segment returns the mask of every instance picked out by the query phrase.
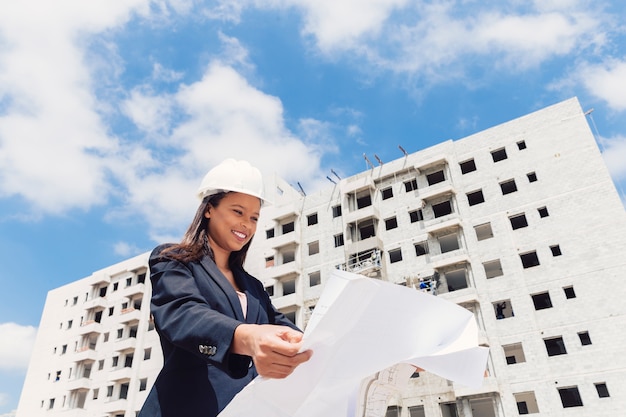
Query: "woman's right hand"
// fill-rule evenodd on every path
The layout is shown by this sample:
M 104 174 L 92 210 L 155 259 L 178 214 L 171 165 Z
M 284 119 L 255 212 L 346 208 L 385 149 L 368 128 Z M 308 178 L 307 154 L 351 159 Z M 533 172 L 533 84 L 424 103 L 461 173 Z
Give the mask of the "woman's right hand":
M 231 347 L 232 353 L 251 356 L 257 371 L 262 377 L 282 379 L 290 375 L 297 366 L 309 360 L 312 355 L 312 350 L 300 352 L 303 333 L 285 326 L 273 325 L 241 324 L 235 330 L 234 337 Z

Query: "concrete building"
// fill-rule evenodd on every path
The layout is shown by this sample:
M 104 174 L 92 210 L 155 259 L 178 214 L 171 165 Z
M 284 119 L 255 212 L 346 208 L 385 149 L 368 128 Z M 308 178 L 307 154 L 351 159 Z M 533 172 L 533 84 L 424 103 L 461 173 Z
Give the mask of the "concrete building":
M 276 204 L 264 208 L 246 268 L 262 280 L 277 306 L 303 328 L 333 268 L 340 268 L 409 287 L 458 303 L 474 313 L 480 330 L 480 343 L 490 347 L 487 375 L 481 388 L 473 390 L 428 373 L 409 373 L 401 385 L 392 382 L 407 369 L 391 368 L 372 376 L 364 385 L 371 401 L 361 405 L 369 416 L 435 417 L 497 417 L 533 414 L 556 416 L 619 415 L 626 406 L 626 338 L 620 330 L 625 328 L 626 214 L 577 99 L 571 99 L 457 141 L 451 140 L 411 154 L 404 152 L 399 159 L 374 163 L 365 171 L 343 180 L 336 176 L 327 189 L 306 196 L 277 177 L 275 185 L 278 191 Z M 17 414 L 21 417 L 49 415 L 135 417 L 161 365 L 159 342 L 149 320 L 149 290 L 145 254 L 100 271 L 49 293 Z

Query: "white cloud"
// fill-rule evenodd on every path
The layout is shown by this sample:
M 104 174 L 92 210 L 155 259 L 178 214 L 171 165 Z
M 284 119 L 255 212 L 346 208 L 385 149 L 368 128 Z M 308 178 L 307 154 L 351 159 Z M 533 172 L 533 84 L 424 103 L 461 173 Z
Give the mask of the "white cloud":
M 622 180 L 626 180 L 626 136 L 617 136 L 615 137 L 601 140 L 603 149 L 602 156 L 613 179 L 617 182 Z
M 0 370 L 26 370 L 29 362 L 37 331 L 35 327 L 31 326 L 24 326 L 14 323 L 0 323 Z
M 0 415 L 0 417 L 15 417 L 16 415 L 17 410 L 13 410 L 8 413 L 7 413 Z M 0 405 L 4 404 L 3 403 L 3 396 L 7 395 L 5 394 L 0 393 Z
M 107 164 L 100 156 L 116 151 L 116 139 L 110 137 L 97 112 L 97 104 L 92 93 L 92 81 L 83 60 L 84 52 L 80 43 L 89 35 L 124 23 L 133 11 L 141 10 L 144 0 L 121 2 L 94 1 L 89 3 L 67 0 L 64 5 L 44 1 L 26 0 L 2 7 L 0 14 L 0 34 L 3 47 L 0 51 L 0 98 L 5 106 L 0 114 L 0 196 L 21 196 L 36 207 L 40 212 L 59 213 L 74 207 L 85 208 L 103 202 L 110 191 L 110 186 L 107 182 Z
M 145 252 L 145 250 L 140 248 L 133 244 L 126 242 L 120 242 L 115 243 L 113 247 L 114 253 L 123 257 L 128 258 L 139 254 Z
M 349 50 L 355 47 L 358 41 L 363 37 L 369 38 L 381 31 L 383 25 L 394 10 L 399 9 L 408 4 L 409 0 L 307 0 L 303 1 L 285 1 L 285 3 L 305 9 L 305 20 L 304 33 L 315 37 L 318 47 L 324 52 L 331 52 L 335 50 Z
M 181 87 L 170 96 L 142 96 L 141 100 L 153 101 L 158 104 L 140 104 L 135 107 L 146 109 L 161 106 L 161 100 L 174 108 L 182 122 L 171 127 L 171 135 L 161 138 L 159 143 L 152 143 L 156 148 L 149 154 L 145 154 L 145 163 L 123 173 L 119 170 L 127 187 L 128 212 L 141 214 L 150 226 L 151 236 L 158 241 L 181 235 L 191 219 L 198 202 L 195 196 L 195 191 L 202 177 L 208 169 L 228 157 L 248 160 L 267 174 L 275 172 L 287 180 L 304 180 L 314 177 L 320 162 L 320 154 L 329 150 L 319 146 L 317 142 L 306 143 L 288 130 L 285 125 L 282 104 L 278 98 L 264 93 L 253 86 L 233 68 L 220 61 L 213 61 L 207 67 L 201 80 Z M 162 158 L 160 162 L 152 160 L 158 154 Z
M 609 59 L 600 64 L 585 64 L 580 67 L 577 72 L 577 79 L 585 86 L 589 93 L 603 100 L 613 109 L 618 111 L 622 111 L 626 110 L 626 59 Z

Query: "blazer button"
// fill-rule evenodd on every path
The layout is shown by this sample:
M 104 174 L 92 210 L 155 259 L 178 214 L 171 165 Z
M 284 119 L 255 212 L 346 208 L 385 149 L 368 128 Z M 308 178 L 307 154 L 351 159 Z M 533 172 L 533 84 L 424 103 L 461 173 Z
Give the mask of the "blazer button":
M 208 356 L 212 356 L 216 354 L 217 348 L 214 346 L 199 345 L 198 348 L 200 353 Z

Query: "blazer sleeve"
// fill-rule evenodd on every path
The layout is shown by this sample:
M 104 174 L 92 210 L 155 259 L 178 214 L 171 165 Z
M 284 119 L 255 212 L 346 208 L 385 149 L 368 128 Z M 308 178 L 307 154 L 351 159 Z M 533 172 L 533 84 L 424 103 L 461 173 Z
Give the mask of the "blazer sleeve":
M 230 307 L 226 300 L 220 300 L 219 295 L 213 294 L 213 299 L 207 299 L 206 292 L 202 293 L 198 285 L 198 279 L 187 264 L 158 255 L 163 246 L 154 250 L 150 258 L 150 267 L 152 288 L 151 311 L 160 337 L 165 339 L 174 347 L 181 348 L 204 360 L 217 363 L 229 369 L 230 349 L 235 329 L 241 322 L 228 315 Z M 168 354 L 164 345 L 164 355 Z

